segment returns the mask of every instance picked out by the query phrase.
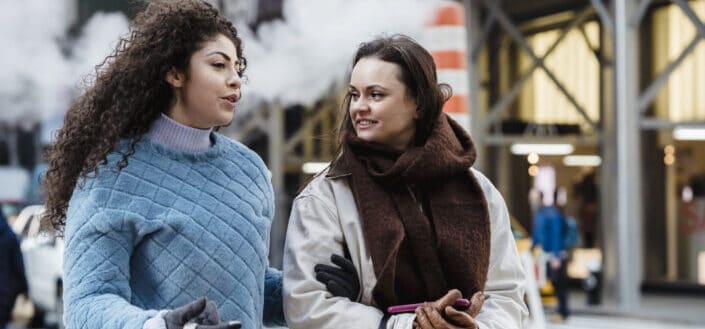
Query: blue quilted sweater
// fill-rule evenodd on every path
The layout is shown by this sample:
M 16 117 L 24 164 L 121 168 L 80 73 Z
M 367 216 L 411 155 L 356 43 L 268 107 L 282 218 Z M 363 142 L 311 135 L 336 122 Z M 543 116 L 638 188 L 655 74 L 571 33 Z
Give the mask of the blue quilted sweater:
M 273 191 L 267 169 L 261 159 L 249 149 L 216 133 L 211 133 L 213 146 L 202 152 L 179 152 L 143 138 L 137 145 L 135 154 L 128 158 L 129 165 L 120 171 L 114 169 L 122 156 L 116 153 L 109 154 L 107 164 L 100 166 L 99 176 L 79 182 L 70 201 L 67 213 L 64 285 L 65 317 L 66 328 L 128 328 L 141 329 L 145 321 L 163 309 L 174 309 L 204 295 L 217 304 L 222 320 L 241 320 L 244 329 L 261 328 L 263 316 L 266 323 L 282 323 L 281 298 L 281 273 L 268 267 L 269 230 L 274 211 Z M 116 149 L 124 151 L 128 147 L 124 141 Z

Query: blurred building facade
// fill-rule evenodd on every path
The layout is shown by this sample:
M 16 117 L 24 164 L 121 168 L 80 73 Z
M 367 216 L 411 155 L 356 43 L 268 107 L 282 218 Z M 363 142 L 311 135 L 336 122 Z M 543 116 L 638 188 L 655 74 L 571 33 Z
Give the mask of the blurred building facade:
M 585 247 L 597 247 L 601 252 L 606 291 L 626 309 L 638 308 L 641 290 L 703 291 L 705 267 L 704 216 L 700 185 L 705 168 L 702 157 L 705 145 L 701 135 L 705 130 L 705 107 L 702 103 L 701 79 L 705 78 L 701 40 L 704 32 L 705 1 L 530 1 L 464 1 L 467 10 L 468 44 L 472 46 L 470 62 L 471 96 L 471 131 L 475 141 L 485 148 L 482 166 L 498 185 L 507 199 L 511 211 L 525 226 L 530 226 L 530 203 L 526 202 L 527 194 L 536 183 L 542 170 L 550 168 L 554 171 L 553 187 L 567 186 L 567 211 L 581 222 Z M 535 151 L 518 152 L 517 144 L 544 143 L 554 149 L 531 145 Z M 551 154 L 559 144 L 566 147 L 565 151 Z M 575 155 L 590 162 L 574 163 Z M 517 176 L 517 172 L 524 172 L 533 179 Z

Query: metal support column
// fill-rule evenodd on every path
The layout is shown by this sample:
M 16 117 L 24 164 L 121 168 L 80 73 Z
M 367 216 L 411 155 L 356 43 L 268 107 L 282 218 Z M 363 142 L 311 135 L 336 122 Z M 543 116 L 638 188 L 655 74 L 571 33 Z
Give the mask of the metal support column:
M 615 299 L 614 294 L 608 295 L 608 291 L 614 291 L 615 279 L 619 259 L 607 251 L 615 251 L 616 235 L 613 228 L 617 218 L 616 205 L 617 184 L 616 179 L 617 175 L 616 120 L 615 116 L 616 88 L 615 69 L 614 65 L 603 65 L 601 69 L 601 110 L 600 114 L 602 130 L 602 139 L 600 143 L 600 154 L 603 160 L 599 171 L 600 196 L 600 219 L 596 236 L 599 242 L 597 246 L 601 249 L 603 256 L 602 272 L 605 284 L 602 285 L 603 295 L 607 298 Z M 601 29 L 601 44 L 600 55 L 606 63 L 614 63 L 615 46 L 614 41 L 614 30 Z
M 606 187 L 605 192 L 612 194 L 615 201 L 613 210 L 606 214 L 604 235 L 605 277 L 608 291 L 612 293 L 620 308 L 627 310 L 636 310 L 640 302 L 640 287 L 643 275 L 642 240 L 642 230 L 643 222 L 642 213 L 641 172 L 640 111 L 638 111 L 639 82 L 638 75 L 638 27 L 634 27 L 629 24 L 630 19 L 638 6 L 637 0 L 622 0 L 612 2 L 615 25 L 614 33 L 615 87 L 615 103 L 613 115 L 614 129 L 608 129 L 611 133 L 606 143 L 612 143 L 617 147 L 610 151 L 616 152 L 616 166 L 611 168 L 615 171 L 603 173 L 612 178 L 612 184 Z
M 286 232 L 288 208 L 284 185 L 285 168 L 284 147 L 284 110 L 280 105 L 272 104 L 268 110 L 268 124 L 269 128 L 268 135 L 268 166 L 272 175 L 272 182 L 274 190 L 275 204 L 275 214 L 271 229 L 270 242 L 270 264 L 275 267 L 282 268 L 284 240 Z
M 477 63 L 478 54 L 484 45 L 483 39 L 482 26 L 480 15 L 480 7 L 475 0 L 464 0 L 465 14 L 465 19 L 467 34 L 467 42 L 468 48 L 466 62 L 469 88 L 468 93 L 468 102 L 470 117 L 470 127 L 468 127 L 477 151 L 477 157 L 474 166 L 477 170 L 483 171 L 485 168 L 484 158 L 486 150 L 484 146 L 485 129 L 484 124 L 484 114 L 480 107 L 479 94 L 480 96 L 479 71 Z

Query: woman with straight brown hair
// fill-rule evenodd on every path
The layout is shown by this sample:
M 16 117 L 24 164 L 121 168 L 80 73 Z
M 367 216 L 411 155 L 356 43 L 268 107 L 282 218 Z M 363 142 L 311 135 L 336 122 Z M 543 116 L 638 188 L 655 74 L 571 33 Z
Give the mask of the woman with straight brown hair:
M 339 132 L 339 152 L 329 168 L 314 178 L 294 201 L 287 234 L 284 263 L 284 310 L 289 328 L 399 328 L 521 328 L 527 314 L 523 300 L 525 275 L 519 260 L 505 203 L 490 181 L 472 167 L 476 155 L 473 143 L 464 129 L 442 112 L 442 106 L 451 94 L 450 86 L 438 83 L 435 65 L 430 54 L 410 37 L 396 35 L 361 44 L 354 58 L 348 94 L 343 105 L 345 113 Z M 387 312 L 391 305 L 425 303 L 407 313 L 391 314 Z M 328 274 L 342 274 L 359 278 L 359 287 L 341 282 Z M 349 259 L 333 258 L 334 265 L 315 266 L 326 262 L 331 254 L 349 254 Z M 341 286 L 349 298 L 332 296 L 328 291 L 340 290 Z M 461 307 L 458 301 L 463 297 L 473 303 L 468 307 Z

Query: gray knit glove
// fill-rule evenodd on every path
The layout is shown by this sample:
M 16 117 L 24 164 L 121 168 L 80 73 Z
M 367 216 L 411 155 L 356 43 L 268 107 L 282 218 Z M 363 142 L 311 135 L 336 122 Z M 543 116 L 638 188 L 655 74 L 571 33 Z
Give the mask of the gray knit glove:
M 239 329 L 241 326 L 239 321 L 231 321 L 227 323 L 220 323 L 220 319 L 216 305 L 212 302 L 207 301 L 206 297 L 201 297 L 193 302 L 175 309 L 164 314 L 163 318 L 167 329 Z

